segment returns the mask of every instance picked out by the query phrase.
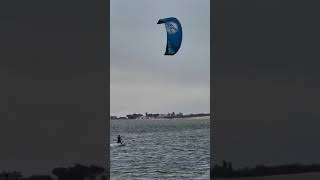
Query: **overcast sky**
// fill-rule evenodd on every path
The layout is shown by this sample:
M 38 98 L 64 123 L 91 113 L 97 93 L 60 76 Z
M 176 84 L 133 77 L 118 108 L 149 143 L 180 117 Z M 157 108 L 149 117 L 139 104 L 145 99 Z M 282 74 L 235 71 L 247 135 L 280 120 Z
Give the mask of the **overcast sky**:
M 210 0 L 163 0 L 159 1 L 141 0 L 111 0 L 110 39 L 111 67 L 111 87 L 110 91 L 111 101 L 111 114 L 116 115 L 122 115 L 135 112 L 143 113 L 148 112 L 157 112 L 164 113 L 173 111 L 186 113 L 197 112 L 209 112 L 210 106 L 210 16 Z M 165 25 L 156 23 L 160 18 L 175 17 L 179 19 L 182 25 L 183 31 L 183 38 L 181 47 L 177 54 L 173 56 L 165 56 L 166 38 Z

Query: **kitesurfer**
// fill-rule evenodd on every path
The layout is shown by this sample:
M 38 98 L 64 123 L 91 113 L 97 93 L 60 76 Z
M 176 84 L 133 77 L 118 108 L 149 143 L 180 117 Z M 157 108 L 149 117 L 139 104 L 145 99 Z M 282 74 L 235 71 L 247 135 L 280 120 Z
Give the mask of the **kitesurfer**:
M 120 135 L 118 135 L 117 142 L 118 143 L 122 144 L 122 140 Z

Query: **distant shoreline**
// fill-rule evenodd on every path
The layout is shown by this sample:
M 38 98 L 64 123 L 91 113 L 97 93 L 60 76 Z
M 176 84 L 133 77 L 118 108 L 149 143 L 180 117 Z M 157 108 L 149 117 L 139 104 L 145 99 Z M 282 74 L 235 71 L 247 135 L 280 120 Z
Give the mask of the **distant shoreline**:
M 176 114 L 173 112 L 174 113 L 162 114 L 158 114 L 160 113 L 155 114 L 147 113 L 145 115 L 141 114 L 135 114 L 137 113 L 127 115 L 122 117 L 112 116 L 110 116 L 110 120 L 126 120 L 145 119 L 151 120 L 164 119 L 187 119 L 185 118 L 197 119 L 210 118 L 210 113 L 206 113 L 188 114 L 184 115 L 181 113 Z
M 143 119 L 139 118 L 135 119 L 109 119 L 112 120 L 116 120 L 114 121 L 123 120 L 129 121 L 132 120 L 148 120 L 152 121 L 159 120 L 201 120 L 206 119 L 211 117 L 209 116 L 201 116 L 203 117 L 198 117 L 182 118 L 155 118 Z

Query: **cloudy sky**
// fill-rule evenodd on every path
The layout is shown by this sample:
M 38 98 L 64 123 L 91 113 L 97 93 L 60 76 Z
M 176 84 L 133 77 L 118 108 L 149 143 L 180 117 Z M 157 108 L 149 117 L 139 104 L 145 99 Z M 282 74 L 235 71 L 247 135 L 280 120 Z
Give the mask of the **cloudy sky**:
M 210 106 L 210 15 L 210 0 L 163 0 L 159 1 L 139 0 L 134 1 L 128 0 L 111 0 L 110 39 L 111 56 L 110 77 L 111 114 L 116 115 L 124 115 L 128 113 L 139 112 L 139 113 L 150 112 L 157 112 L 164 113 L 173 111 L 186 113 L 197 112 L 209 112 Z M 157 24 L 157 20 L 169 17 L 175 17 L 179 19 L 182 25 L 183 31 L 183 38 L 181 47 L 177 54 L 173 56 L 165 56 L 166 38 L 166 32 L 163 24 Z

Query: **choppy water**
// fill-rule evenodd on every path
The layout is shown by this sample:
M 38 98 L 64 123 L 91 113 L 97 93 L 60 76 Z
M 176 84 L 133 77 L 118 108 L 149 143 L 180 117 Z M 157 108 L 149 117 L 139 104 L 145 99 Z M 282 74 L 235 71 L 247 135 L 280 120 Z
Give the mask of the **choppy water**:
M 111 120 L 111 137 L 110 142 L 116 143 L 117 135 L 121 135 L 126 146 L 120 147 L 112 146 L 110 151 L 111 159 L 111 180 L 158 180 L 162 179 L 169 180 L 209 180 L 209 163 L 210 155 L 209 142 L 210 137 L 209 118 L 204 119 L 181 119 L 159 120 Z

